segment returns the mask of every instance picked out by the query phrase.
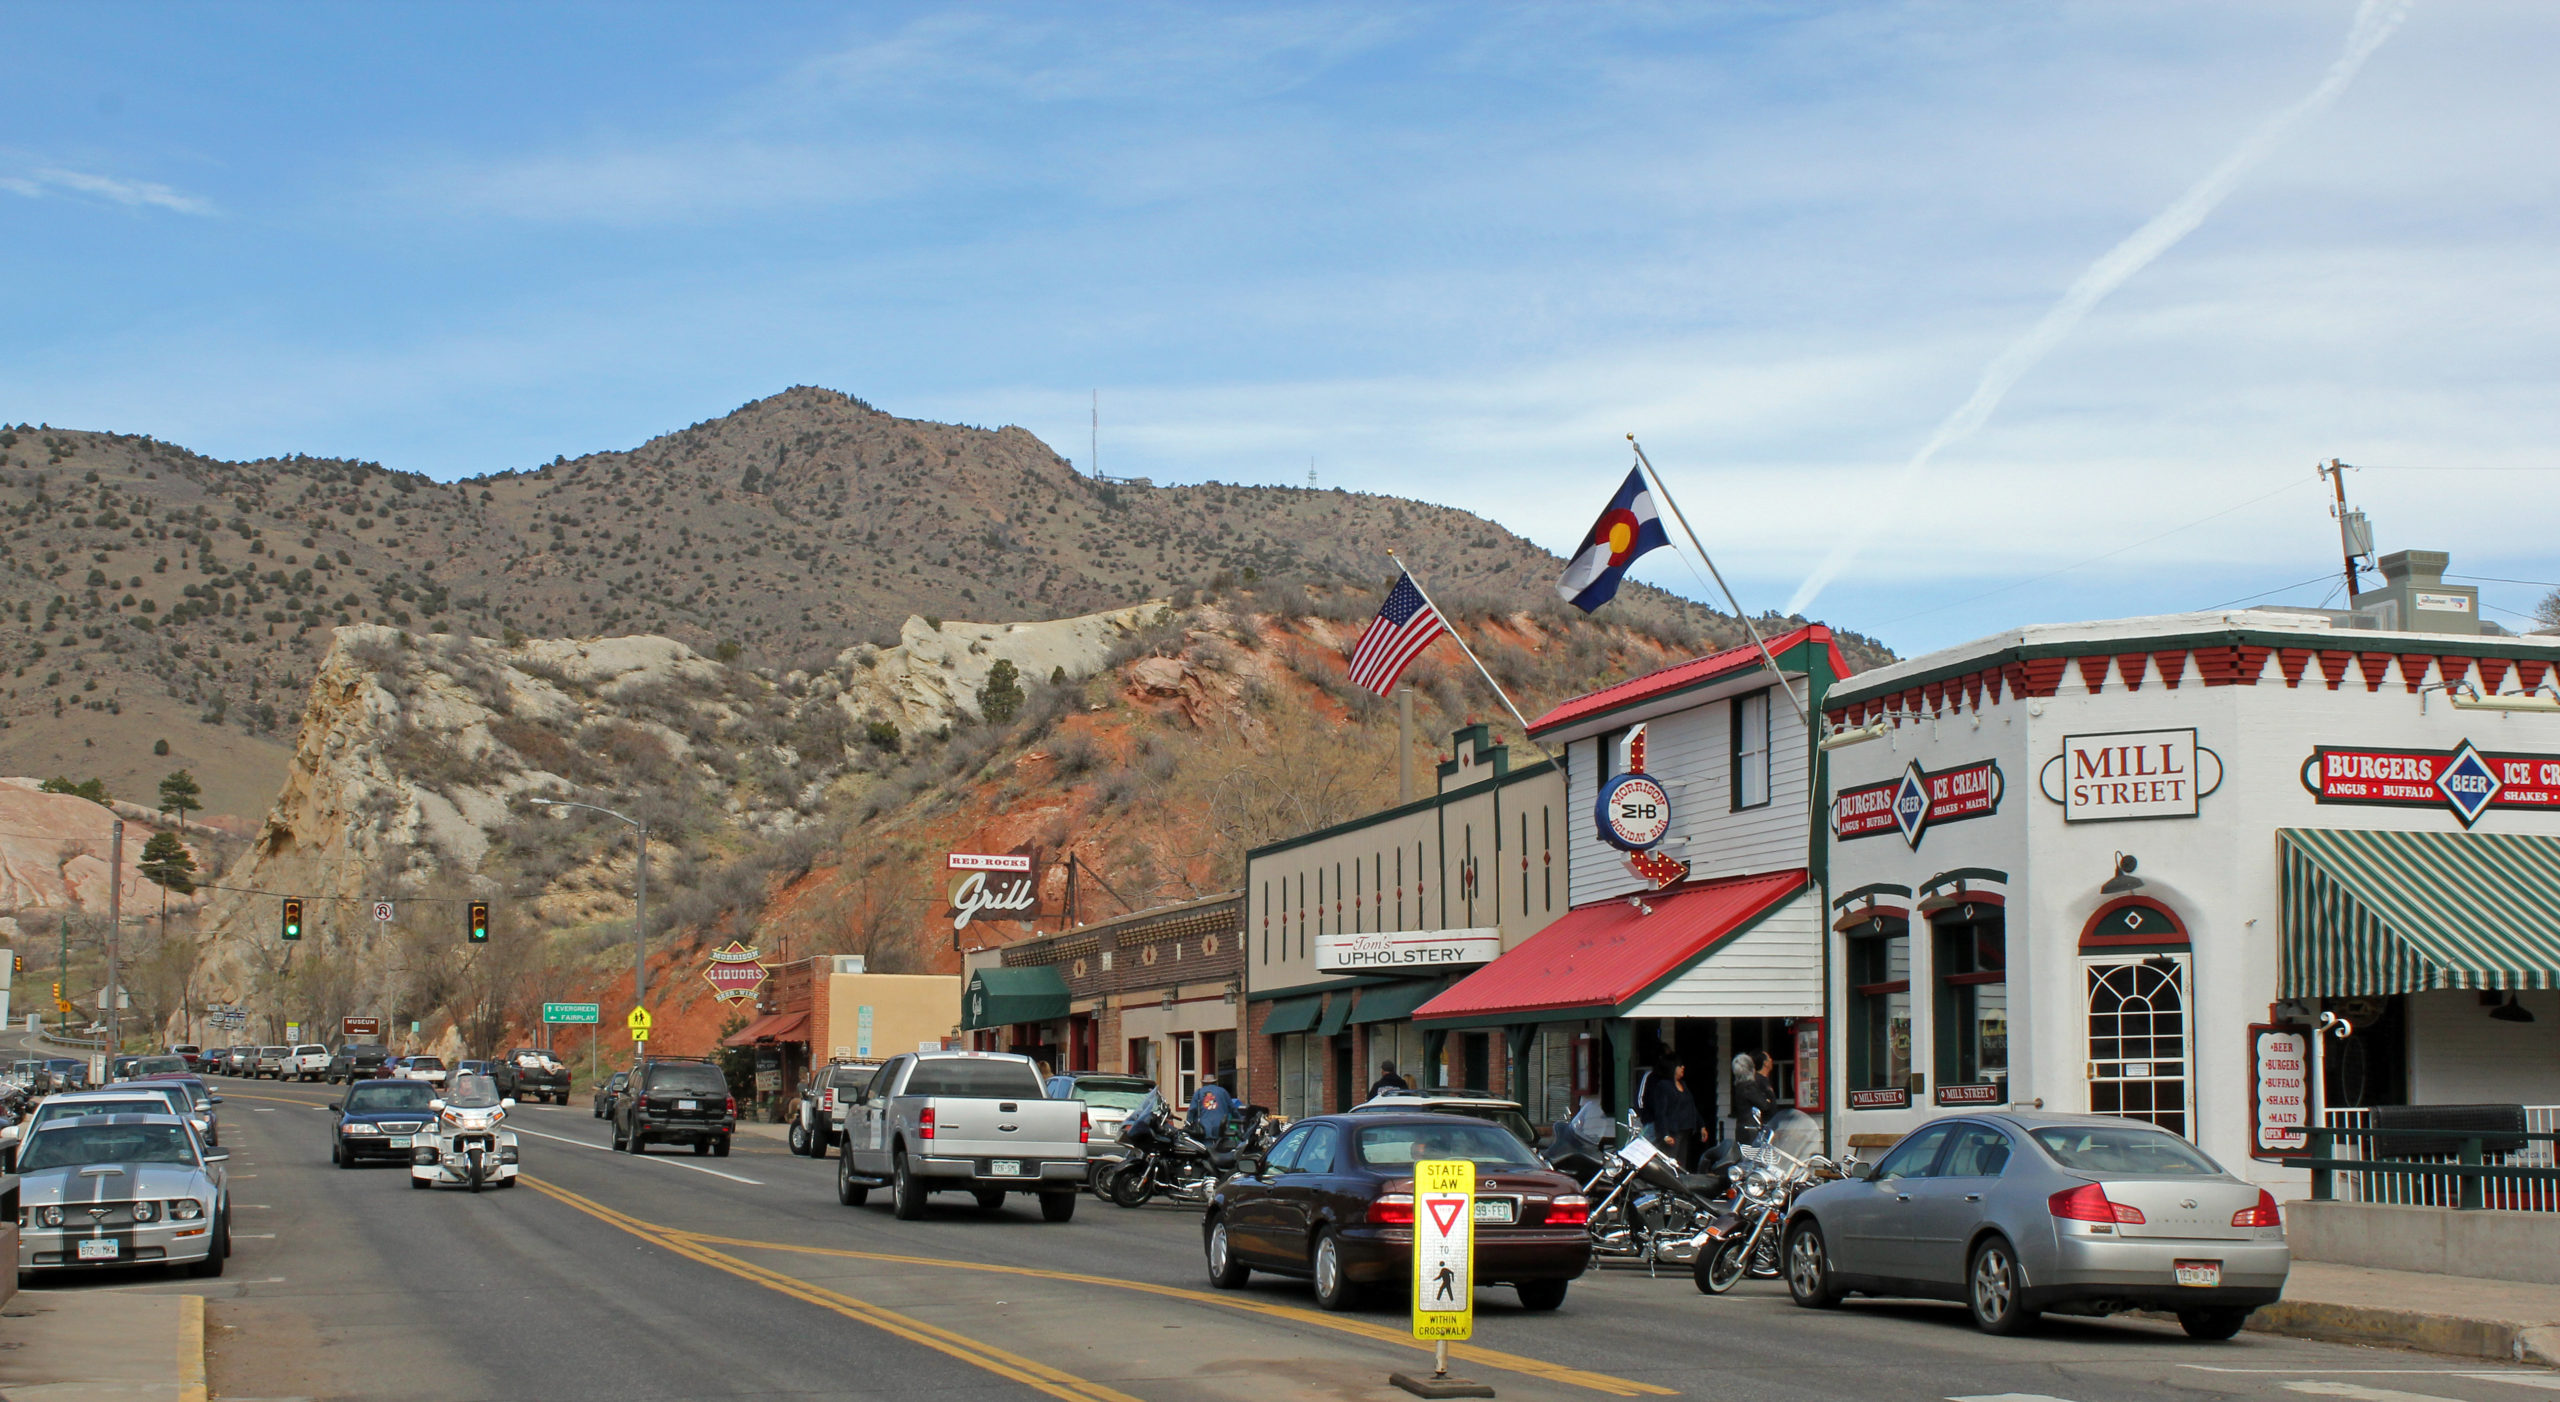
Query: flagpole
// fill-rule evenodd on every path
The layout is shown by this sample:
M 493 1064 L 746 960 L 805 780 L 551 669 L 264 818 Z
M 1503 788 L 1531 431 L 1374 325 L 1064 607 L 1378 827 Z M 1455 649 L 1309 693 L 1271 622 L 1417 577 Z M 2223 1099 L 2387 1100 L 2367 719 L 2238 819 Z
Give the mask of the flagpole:
M 1556 757 L 1530 733 L 1529 724 L 1503 688 L 1468 645 L 1450 617 L 1440 610 L 1394 549 L 1390 548 L 1387 552 L 1407 579 L 1413 582 L 1416 591 L 1446 626 L 1449 635 L 1488 683 L 1522 729 L 1523 737 L 1549 761 L 1554 762 Z
M 1757 627 L 1743 609 L 1698 539 L 1672 495 L 1633 434 L 1629 433 L 1627 437 L 1643 470 L 1690 540 L 1693 548 L 1760 652 L 1768 669 L 1784 679 L 1785 675 Z M 1809 728 L 1813 722 L 1804 700 L 1796 695 L 1791 685 L 1782 685 L 1782 689 Z

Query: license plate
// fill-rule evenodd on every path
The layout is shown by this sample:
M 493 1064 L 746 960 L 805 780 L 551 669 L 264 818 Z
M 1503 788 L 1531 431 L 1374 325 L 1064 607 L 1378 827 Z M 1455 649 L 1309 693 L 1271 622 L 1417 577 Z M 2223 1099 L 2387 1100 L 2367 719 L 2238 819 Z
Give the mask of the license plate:
M 412 1147 L 412 1136 L 393 1136 L 388 1139 L 388 1147 L 396 1149 L 406 1149 Z
M 1515 1220 L 1514 1204 L 1507 1199 L 1480 1199 L 1474 1203 L 1474 1220 L 1481 1223 L 1509 1224 Z
M 2178 1260 L 2174 1262 L 2176 1284 L 2183 1287 L 2218 1287 L 2220 1283 L 2221 1262 L 2208 1260 Z
M 1023 1167 L 1021 1160 L 999 1160 L 991 1160 L 990 1172 L 992 1176 L 1005 1177 L 1016 1177 L 1023 1176 Z
M 77 1243 L 76 1260 L 111 1260 L 120 1258 L 120 1242 L 114 1239 L 95 1238 L 81 1240 Z
M 677 1109 L 684 1111 L 694 1111 L 699 1109 L 699 1101 L 686 1099 L 677 1101 Z

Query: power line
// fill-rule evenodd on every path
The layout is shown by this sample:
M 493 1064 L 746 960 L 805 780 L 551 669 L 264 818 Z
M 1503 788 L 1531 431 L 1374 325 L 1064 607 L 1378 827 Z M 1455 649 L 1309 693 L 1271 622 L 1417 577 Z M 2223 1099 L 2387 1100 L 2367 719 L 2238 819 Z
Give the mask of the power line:
M 2560 588 L 2560 581 L 2547 581 L 2529 580 L 2459 574 L 2446 574 L 2444 578 L 2522 585 L 2540 587 Z
M 2334 571 L 2325 571 L 2320 575 L 2306 580 L 2234 599 L 2211 607 L 2217 609 L 2229 607 L 2330 580 L 2336 576 Z
M 2560 472 L 2560 466 L 2507 465 L 2383 465 L 2356 463 L 2344 465 L 2354 470 L 2468 472 L 2511 472 L 2534 473 Z

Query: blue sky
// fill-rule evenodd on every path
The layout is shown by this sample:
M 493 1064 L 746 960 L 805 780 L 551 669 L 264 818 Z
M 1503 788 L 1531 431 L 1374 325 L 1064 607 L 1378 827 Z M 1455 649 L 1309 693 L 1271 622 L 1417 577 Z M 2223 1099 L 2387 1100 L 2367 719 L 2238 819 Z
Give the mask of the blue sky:
M 1872 541 L 1811 609 L 1913 653 L 2023 621 L 2207 607 L 2325 576 L 2336 553 L 2312 464 L 2343 457 L 2384 548 L 2448 548 L 2461 574 L 2559 580 L 2560 293 L 2559 10 L 2545 4 L 2418 3 L 2343 92 L 2251 167 L 2203 224 L 2091 310 L 1970 435 L 1896 492 L 1901 466 L 2076 278 L 2323 78 L 2357 13 L 2349 2 L 2239 5 L 787 6 L 0 5 L 12 76 L 0 133 L 0 417 L 148 433 L 229 457 L 307 450 L 455 477 L 631 444 L 797 382 L 837 387 L 899 414 L 1029 428 L 1083 464 L 1089 392 L 1102 392 L 1104 468 L 1178 481 L 1336 482 L 1467 506 L 1563 551 L 1624 474 L 1626 431 L 1642 436 L 1749 606 L 1783 603 L 1845 533 Z M 1690 571 L 1658 554 L 1643 576 L 1696 595 Z M 2491 605 L 2523 611 L 2543 587 L 2489 583 Z M 2320 583 L 2269 597 L 2316 604 Z

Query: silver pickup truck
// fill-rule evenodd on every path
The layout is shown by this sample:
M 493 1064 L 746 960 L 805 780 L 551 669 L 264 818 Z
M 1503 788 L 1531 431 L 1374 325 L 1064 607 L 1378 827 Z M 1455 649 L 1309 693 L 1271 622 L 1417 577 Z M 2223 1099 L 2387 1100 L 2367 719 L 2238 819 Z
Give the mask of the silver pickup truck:
M 896 1217 L 909 1221 L 921 1216 L 929 1192 L 969 1190 L 983 1210 L 998 1210 L 1009 1192 L 1035 1193 L 1047 1222 L 1070 1221 L 1087 1171 L 1088 1120 L 1082 1101 L 1047 1099 L 1036 1064 L 1026 1057 L 993 1053 L 948 1051 L 904 1054 L 890 1059 L 844 1108 L 844 1148 L 839 1158 L 838 1197 L 846 1206 L 863 1204 L 873 1188 L 890 1188 Z

